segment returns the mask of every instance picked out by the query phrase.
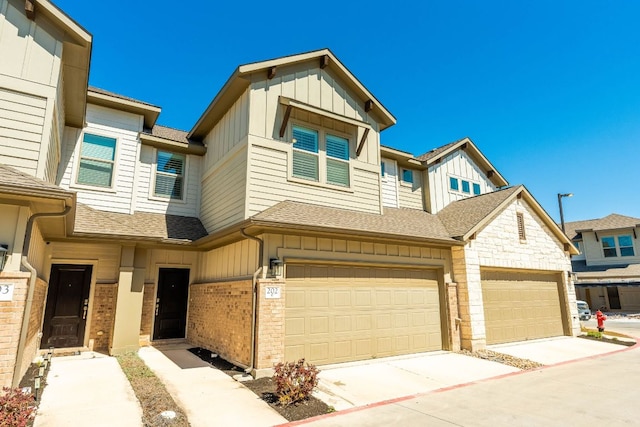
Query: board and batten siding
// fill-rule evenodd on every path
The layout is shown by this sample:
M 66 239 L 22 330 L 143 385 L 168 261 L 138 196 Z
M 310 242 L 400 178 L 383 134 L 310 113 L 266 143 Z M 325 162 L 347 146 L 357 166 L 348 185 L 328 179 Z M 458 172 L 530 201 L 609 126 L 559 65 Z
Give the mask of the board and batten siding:
M 367 140 L 358 160 L 371 164 L 379 164 L 379 126 L 373 117 L 364 111 L 364 101 L 356 98 L 337 77 L 333 74 L 329 68 L 310 67 L 308 62 L 278 68 L 277 74 L 273 79 L 267 80 L 264 74 L 258 73 L 253 75 L 250 90 L 250 114 L 249 131 L 251 135 L 269 139 L 280 140 L 279 131 L 284 115 L 285 108 L 279 102 L 279 97 L 283 96 L 353 119 L 368 123 L 372 127 L 373 131 L 369 133 Z M 364 130 L 359 127 L 357 137 L 358 141 Z
M 251 276 L 257 269 L 258 252 L 258 245 L 256 241 L 246 239 L 241 241 L 205 252 L 198 252 L 199 259 L 192 278 L 192 282 L 199 283 L 206 283 L 235 278 L 246 278 Z
M 193 217 L 198 216 L 200 205 L 200 179 L 201 157 L 193 155 L 186 155 L 186 166 L 184 178 L 184 194 L 185 198 L 183 201 L 158 198 L 153 196 L 154 180 L 154 175 L 156 168 L 156 156 L 157 150 L 153 147 L 146 145 L 141 145 L 138 167 L 135 210 L 140 211 Z
M 24 2 L 16 2 L 8 0 L 0 0 L 0 59 L 0 74 L 50 86 L 57 85 L 61 71 L 61 63 L 64 35 L 39 16 L 33 21 L 29 20 L 24 13 Z
M 598 239 L 593 231 L 586 231 L 582 232 L 584 254 L 586 255 L 586 263 L 588 266 L 605 265 L 615 265 L 640 264 L 640 240 L 634 238 L 634 230 L 627 228 L 628 229 L 606 230 L 597 230 Z M 619 249 L 617 246 L 618 237 L 622 235 L 631 236 L 631 241 L 634 248 L 634 256 L 627 256 L 605 257 L 602 244 L 602 237 L 613 237 L 616 241 L 616 253 L 619 254 Z M 637 234 L 640 230 L 636 227 L 635 233 Z
M 444 158 L 440 163 L 430 166 L 428 170 L 428 177 L 430 189 L 429 194 L 429 201 L 430 213 L 435 214 L 450 203 L 459 200 L 470 197 L 460 192 L 454 192 L 449 189 L 449 177 L 456 177 L 480 184 L 482 194 L 495 191 L 497 187 L 486 176 L 486 174 L 478 167 L 470 156 L 463 150 L 457 150 Z
M 2 148 L 0 152 L 0 162 L 14 167 L 28 174 L 35 176 L 37 172 L 46 113 L 47 99 L 14 91 L 8 89 L 0 88 L 0 144 Z
M 240 143 L 246 143 L 246 137 L 248 132 L 249 110 L 249 95 L 247 89 L 234 103 L 220 120 L 211 130 L 204 139 L 204 143 L 207 148 L 205 157 L 203 170 L 205 174 L 210 172 L 219 162 L 224 160 L 228 154 Z
M 85 264 L 91 262 L 97 262 L 97 266 L 93 274 L 97 283 L 111 284 L 118 283 L 120 270 L 121 246 L 116 244 L 96 243 L 80 243 L 58 242 L 50 242 L 51 247 L 50 252 L 54 256 L 51 260 L 51 264 Z
M 247 146 L 246 141 L 240 143 L 217 164 L 216 168 L 203 176 L 202 183 L 200 218 L 204 226 L 209 233 L 223 228 L 245 219 L 245 203 L 247 172 Z
M 60 185 L 65 188 L 77 191 L 77 201 L 99 210 L 131 214 L 135 205 L 133 201 L 139 144 L 138 134 L 142 129 L 142 116 L 119 111 L 89 104 L 87 108 L 87 126 L 82 130 L 66 128 L 62 160 L 65 168 Z M 117 139 L 116 148 L 116 160 L 112 188 L 90 187 L 76 184 L 76 177 L 79 164 L 79 156 L 82 143 L 83 133 L 91 133 Z
M 417 170 L 413 170 L 413 183 L 399 182 L 398 191 L 399 207 L 420 210 L 424 210 L 423 205 L 423 191 L 422 178 L 423 174 Z
M 158 272 L 160 268 L 181 268 L 190 269 L 190 283 L 195 278 L 195 268 L 197 264 L 199 253 L 194 251 L 169 250 L 165 249 L 153 249 L 148 251 L 145 275 L 145 283 L 156 283 L 158 278 Z
M 397 161 L 390 159 L 381 159 L 381 162 L 384 163 L 385 172 L 381 179 L 382 201 L 383 206 L 397 208 L 399 203 L 398 196 L 398 170 Z
M 290 144 L 270 141 L 261 138 L 251 137 L 251 149 L 249 163 L 249 172 L 247 217 L 254 215 L 282 201 L 286 200 L 325 205 L 338 208 L 374 213 L 380 213 L 379 173 L 377 169 L 366 168 L 362 163 L 352 159 L 351 191 L 342 190 L 311 184 L 288 180 L 288 152 Z

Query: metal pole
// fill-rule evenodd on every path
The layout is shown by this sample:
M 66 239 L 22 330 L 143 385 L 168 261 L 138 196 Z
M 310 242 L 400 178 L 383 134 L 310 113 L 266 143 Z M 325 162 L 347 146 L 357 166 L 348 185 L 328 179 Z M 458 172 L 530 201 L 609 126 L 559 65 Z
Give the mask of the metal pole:
M 566 234 L 565 227 L 563 212 L 562 199 L 563 194 L 558 193 L 558 201 L 560 214 L 561 226 L 562 231 Z

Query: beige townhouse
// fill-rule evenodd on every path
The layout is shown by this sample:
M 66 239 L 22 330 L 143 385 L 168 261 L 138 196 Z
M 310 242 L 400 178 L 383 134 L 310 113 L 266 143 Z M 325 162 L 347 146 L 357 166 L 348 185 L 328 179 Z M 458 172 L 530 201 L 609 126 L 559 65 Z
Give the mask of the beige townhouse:
M 51 347 L 118 354 L 166 340 L 180 340 L 209 349 L 258 376 L 268 374 L 274 363 L 303 357 L 318 365 L 437 350 L 480 349 L 488 344 L 576 334 L 579 329 L 569 255 L 579 253 L 524 186 L 511 186 L 468 137 L 416 156 L 381 144 L 381 134 L 397 120 L 328 48 L 237 67 L 189 132 L 158 125 L 161 107 L 87 85 L 92 35 L 46 0 L 35 0 L 35 12 L 16 0 L 0 0 L 0 52 L 13 60 L 0 62 L 0 235 L 4 255 L 0 281 L 0 313 L 9 339 L 0 341 L 0 384 L 17 384 L 37 350 Z

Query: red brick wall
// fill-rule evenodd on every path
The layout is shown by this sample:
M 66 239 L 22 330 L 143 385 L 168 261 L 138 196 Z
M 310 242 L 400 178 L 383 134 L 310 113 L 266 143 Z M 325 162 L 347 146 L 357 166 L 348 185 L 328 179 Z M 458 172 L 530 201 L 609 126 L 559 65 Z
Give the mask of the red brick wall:
M 94 340 L 94 351 L 107 352 L 110 346 L 112 337 L 117 296 L 117 284 L 95 284 L 91 321 L 89 327 L 89 337 Z
M 29 277 L 29 273 L 11 272 L 0 272 L 0 284 L 9 283 L 14 285 L 13 296 L 12 301 L 0 301 L 0 386 L 11 386 L 17 351 L 25 304 L 27 287 Z
M 241 281 L 201 284 L 191 284 L 190 293 L 187 333 L 187 339 L 191 344 L 205 348 L 217 353 L 222 357 L 230 361 L 246 365 L 250 364 L 252 301 L 252 284 L 250 279 Z

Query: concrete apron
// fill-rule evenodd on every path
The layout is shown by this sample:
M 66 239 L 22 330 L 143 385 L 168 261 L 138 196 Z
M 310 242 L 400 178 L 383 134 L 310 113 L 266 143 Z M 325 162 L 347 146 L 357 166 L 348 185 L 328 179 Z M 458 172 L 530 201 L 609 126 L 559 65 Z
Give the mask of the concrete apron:
M 338 411 L 342 410 L 434 391 L 517 372 L 521 370 L 500 363 L 449 352 L 435 352 L 408 356 L 388 358 L 321 367 L 319 387 L 313 394 Z M 490 350 L 550 365 L 612 352 L 627 348 L 619 345 L 569 337 L 560 337 L 549 339 L 489 346 Z
M 137 353 L 162 381 L 173 398 L 185 411 L 191 427 L 230 426 L 249 426 L 253 427 L 270 426 L 285 423 L 286 419 L 282 417 L 251 391 L 221 371 L 214 368 L 186 350 L 189 344 L 169 344 L 157 347 L 143 347 Z
M 45 387 L 35 421 L 34 427 L 49 427 L 90 425 L 97 427 L 127 426 L 137 427 L 142 425 L 142 411 L 137 399 L 128 381 L 115 358 L 91 352 L 87 352 L 77 356 L 53 356 Z

